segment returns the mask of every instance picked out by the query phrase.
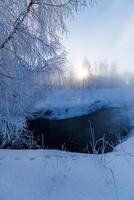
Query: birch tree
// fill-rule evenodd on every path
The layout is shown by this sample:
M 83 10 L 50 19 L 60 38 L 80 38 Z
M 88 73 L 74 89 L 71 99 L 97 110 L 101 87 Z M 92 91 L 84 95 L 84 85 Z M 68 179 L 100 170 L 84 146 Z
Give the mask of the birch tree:
M 50 70 L 54 70 L 61 67 L 65 61 L 65 51 L 60 41 L 60 38 L 63 33 L 68 31 L 66 25 L 66 20 L 88 4 L 92 5 L 94 0 L 22 0 L 0 0 L 0 100 L 0 124 L 1 144 L 5 145 L 7 141 L 11 141 L 25 126 L 25 120 L 28 113 L 32 112 L 31 108 L 33 104 L 33 100 L 36 99 L 38 88 L 38 84 L 34 77 L 39 75 L 37 74 L 42 70 L 47 73 Z

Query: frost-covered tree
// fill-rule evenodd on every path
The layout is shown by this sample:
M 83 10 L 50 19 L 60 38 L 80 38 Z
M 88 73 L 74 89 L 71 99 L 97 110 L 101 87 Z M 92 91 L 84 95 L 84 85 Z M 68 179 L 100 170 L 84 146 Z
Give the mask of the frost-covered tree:
M 59 34 L 67 31 L 65 20 L 71 15 L 73 15 L 73 12 L 78 10 L 86 5 L 86 0 L 9 0 L 1 0 L 0 3 L 0 55 L 2 60 L 4 54 L 9 53 L 15 55 L 16 59 L 17 60 L 27 66 L 33 69 L 40 68 L 48 68 L 48 66 L 52 64 L 56 65 L 60 63 L 59 60 L 62 61 L 61 58 L 63 51 L 62 45 L 60 43 Z
M 92 4 L 94 0 L 22 0 L 0 0 L 0 133 L 1 145 L 4 146 L 9 143 L 13 143 L 20 139 L 20 135 L 22 135 L 22 130 L 24 129 L 26 116 L 32 112 L 32 106 L 37 97 L 39 96 L 38 75 L 42 70 L 47 73 L 50 70 L 58 69 L 65 63 L 65 56 L 64 49 L 60 41 L 60 36 L 65 32 L 67 32 L 66 19 L 71 16 L 89 3 Z

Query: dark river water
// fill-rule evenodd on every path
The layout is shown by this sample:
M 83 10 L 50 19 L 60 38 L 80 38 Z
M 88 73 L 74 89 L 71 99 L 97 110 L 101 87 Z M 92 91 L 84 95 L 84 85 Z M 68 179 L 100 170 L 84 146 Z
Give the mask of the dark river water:
M 39 145 L 43 145 L 46 149 L 57 149 L 69 151 L 73 152 L 94 153 L 102 153 L 102 152 L 106 153 L 112 151 L 115 146 L 128 135 L 130 128 L 129 124 L 129 120 L 126 113 L 117 108 L 113 109 L 102 109 L 91 114 L 83 116 L 68 119 L 60 120 L 50 120 L 41 118 L 29 121 L 28 122 L 28 128 L 34 132 L 34 136 L 37 141 Z

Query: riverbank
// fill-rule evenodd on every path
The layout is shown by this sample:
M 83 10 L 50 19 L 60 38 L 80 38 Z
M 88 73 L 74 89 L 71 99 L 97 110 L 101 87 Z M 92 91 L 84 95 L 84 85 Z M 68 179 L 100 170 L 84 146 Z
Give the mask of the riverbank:
M 133 184 L 134 186 L 134 156 L 133 152 L 134 142 L 134 136 L 127 141 L 117 147 L 114 152 L 108 154 L 102 155 L 93 155 L 73 153 L 59 151 L 49 150 L 0 150 L 0 199 L 5 200 L 30 200 L 28 199 L 37 200 L 75 200 L 73 199 L 82 200 L 132 200 L 134 197 Z
M 36 117 L 43 117 L 49 119 L 54 119 L 58 120 L 70 118 L 89 114 L 103 108 L 123 108 L 132 106 L 134 101 L 133 88 L 121 88 L 119 89 L 56 89 L 49 92 L 44 99 L 42 98 L 38 101 L 34 107 L 34 112 L 36 113 Z

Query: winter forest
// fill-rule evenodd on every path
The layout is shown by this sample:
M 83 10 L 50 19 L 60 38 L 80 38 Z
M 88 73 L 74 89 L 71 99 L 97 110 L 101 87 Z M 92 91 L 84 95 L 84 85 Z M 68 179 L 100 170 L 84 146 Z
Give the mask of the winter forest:
M 134 2 L 129 0 L 8 0 L 0 0 L 0 200 L 89 200 L 134 200 L 134 149 L 134 93 L 133 89 L 134 83 L 134 61 L 133 57 L 134 45 Z

